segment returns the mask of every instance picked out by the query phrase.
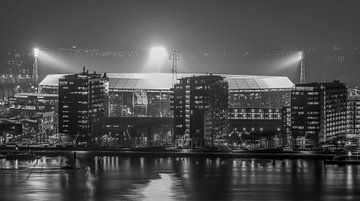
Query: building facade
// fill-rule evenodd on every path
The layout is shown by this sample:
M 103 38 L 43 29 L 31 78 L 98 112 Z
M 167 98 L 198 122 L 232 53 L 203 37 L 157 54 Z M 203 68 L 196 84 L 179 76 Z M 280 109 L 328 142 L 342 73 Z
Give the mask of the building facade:
M 14 97 L 9 97 L 9 107 L 11 111 L 25 113 L 31 115 L 31 113 L 45 112 L 54 111 L 56 114 L 58 110 L 58 94 L 51 94 L 29 93 L 18 93 L 13 96 Z
M 347 121 L 346 132 L 346 138 L 355 142 L 359 143 L 360 133 L 360 90 L 358 89 L 350 89 L 348 90 L 347 111 L 347 116 L 346 123 Z
M 346 133 L 346 116 L 347 90 L 346 86 L 338 81 L 322 83 L 308 83 L 296 85 L 295 89 L 292 93 L 291 102 L 291 129 L 294 148 L 304 149 L 305 148 L 313 148 L 318 147 L 322 144 L 327 143 L 333 143 L 344 138 Z
M 287 88 L 270 88 L 247 88 L 245 86 L 241 89 L 232 89 L 229 93 L 229 121 L 232 128 L 241 131 L 242 134 L 247 135 L 252 135 L 253 142 L 248 142 L 252 144 L 256 144 L 262 148 L 272 148 L 282 146 L 284 143 L 281 130 L 282 126 L 282 108 L 290 106 L 290 96 L 292 88 L 291 86 L 287 86 Z
M 222 136 L 227 134 L 227 121 L 228 99 L 228 83 L 220 76 L 207 75 L 203 76 L 193 76 L 180 79 L 180 83 L 175 85 L 173 91 L 174 130 L 175 136 L 177 141 L 176 145 L 181 146 L 195 147 L 210 146 L 215 142 L 215 139 L 220 139 Z
M 105 74 L 90 73 L 84 69 L 82 73 L 67 75 L 59 79 L 59 132 L 73 137 L 77 141 L 87 141 L 92 140 L 95 136 L 103 134 L 103 125 L 106 115 L 108 88 L 108 78 Z

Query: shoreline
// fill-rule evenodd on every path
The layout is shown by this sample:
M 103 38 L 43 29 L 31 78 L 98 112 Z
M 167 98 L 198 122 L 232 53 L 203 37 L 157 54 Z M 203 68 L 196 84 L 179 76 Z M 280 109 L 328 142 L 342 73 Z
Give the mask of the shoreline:
M 63 149 L 28 149 L 20 148 L 19 150 L 6 148 L 2 147 L 0 150 L 0 154 L 12 153 L 30 150 L 33 153 L 42 156 L 55 157 L 57 156 L 73 154 L 75 150 L 76 154 L 86 154 L 96 156 L 135 156 L 139 157 L 143 156 L 150 157 L 193 157 L 216 158 L 259 158 L 279 160 L 286 159 L 307 159 L 324 160 L 332 158 L 339 153 L 327 153 L 311 151 L 273 151 L 259 150 L 255 151 L 227 152 L 206 151 L 194 150 L 191 149 L 187 150 L 145 150 L 147 151 L 141 150 L 107 150 L 95 149 L 97 150 L 89 149 L 73 149 L 69 150 Z

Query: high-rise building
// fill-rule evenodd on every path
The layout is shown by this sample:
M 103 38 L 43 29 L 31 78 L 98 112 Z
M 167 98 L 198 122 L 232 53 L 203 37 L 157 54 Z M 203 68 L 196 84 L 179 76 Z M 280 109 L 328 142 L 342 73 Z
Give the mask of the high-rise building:
M 349 89 L 348 91 L 347 110 L 347 117 L 346 122 L 347 120 L 347 125 L 346 129 L 347 139 L 353 139 L 354 141 L 358 141 L 360 137 L 360 90 L 356 89 Z
M 346 85 L 337 81 L 332 82 L 322 83 L 308 83 L 296 85 L 295 89 L 292 93 L 291 102 L 291 129 L 294 148 L 300 148 L 300 149 L 317 147 L 323 143 L 335 143 L 345 137 L 346 131 L 346 112 L 347 90 Z
M 228 99 L 228 84 L 222 76 L 206 75 L 198 76 L 187 77 L 180 79 L 180 83 L 175 84 L 173 91 L 173 106 L 172 106 L 174 113 L 174 130 L 176 141 L 176 145 L 181 146 L 197 147 L 210 146 L 218 139 L 222 138 L 227 132 L 227 121 Z
M 83 72 L 81 73 L 71 75 L 67 75 L 59 79 L 59 132 L 65 134 L 72 136 L 77 141 L 88 141 L 97 135 L 101 135 L 103 130 L 103 124 L 106 114 L 108 87 L 108 79 L 106 74 L 89 73 L 84 67 Z

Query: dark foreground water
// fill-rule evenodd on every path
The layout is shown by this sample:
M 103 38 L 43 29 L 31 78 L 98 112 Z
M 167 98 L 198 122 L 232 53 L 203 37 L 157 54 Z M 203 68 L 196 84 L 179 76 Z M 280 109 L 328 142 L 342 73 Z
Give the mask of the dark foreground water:
M 341 166 L 331 165 L 324 167 L 322 161 L 308 160 L 279 160 L 275 161 L 264 159 L 240 159 L 165 157 L 140 157 L 96 156 L 85 153 L 78 153 L 77 164 L 81 169 L 69 171 L 58 169 L 66 164 L 66 160 L 72 158 L 70 153 L 68 157 L 44 157 L 36 161 L 8 161 L 0 158 L 0 200 L 38 201 L 47 200 L 53 201 L 62 200 L 66 201 L 73 200 L 99 200 L 104 201 L 127 200 L 217 200 L 325 200 L 360 200 L 360 166 Z

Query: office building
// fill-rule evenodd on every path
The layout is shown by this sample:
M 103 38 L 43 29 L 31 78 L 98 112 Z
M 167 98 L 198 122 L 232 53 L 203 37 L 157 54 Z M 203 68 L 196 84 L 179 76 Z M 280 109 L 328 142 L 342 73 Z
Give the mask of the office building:
M 79 142 L 83 141 L 88 142 L 94 139 L 95 136 L 99 136 L 103 134 L 103 124 L 105 119 L 106 113 L 108 90 L 108 79 L 106 74 L 89 73 L 84 67 L 83 72 L 71 75 L 67 75 L 59 79 L 59 132 L 71 136 L 75 140 Z
M 346 138 L 352 142 L 358 143 L 359 142 L 360 134 L 360 90 L 358 89 L 350 89 L 348 90 L 347 111 L 347 116 L 346 120 L 347 124 L 346 129 Z
M 227 121 L 228 99 L 228 84 L 222 76 L 208 75 L 201 76 L 196 76 L 181 78 L 179 84 L 175 84 L 173 91 L 174 130 L 175 134 L 176 144 L 178 146 L 197 147 L 210 146 L 214 144 L 216 139 L 222 138 L 222 136 L 227 134 Z
M 292 93 L 291 102 L 291 129 L 294 148 L 304 149 L 309 148 L 314 148 L 318 147 L 322 144 L 334 143 L 335 144 L 340 140 L 345 138 L 346 130 L 346 114 L 347 94 L 347 90 L 346 86 L 338 81 L 333 82 L 319 83 L 308 83 L 296 85 L 295 89 Z

